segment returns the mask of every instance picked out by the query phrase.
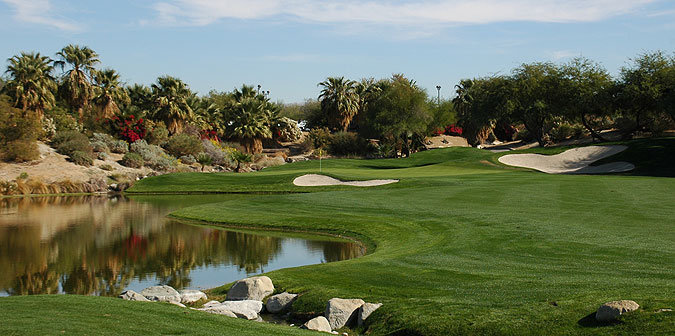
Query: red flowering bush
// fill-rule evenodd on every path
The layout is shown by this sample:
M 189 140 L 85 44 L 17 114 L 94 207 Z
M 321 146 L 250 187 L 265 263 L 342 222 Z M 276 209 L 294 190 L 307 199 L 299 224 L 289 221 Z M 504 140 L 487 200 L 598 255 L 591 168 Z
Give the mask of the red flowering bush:
M 446 127 L 445 132 L 446 134 L 450 135 L 461 136 L 463 133 L 463 129 L 453 124 Z
M 138 140 L 144 139 L 147 133 L 147 130 L 143 118 L 136 119 L 134 115 L 133 115 L 118 117 L 117 115 L 110 119 L 111 126 L 115 133 L 122 139 L 130 143 L 132 143 Z

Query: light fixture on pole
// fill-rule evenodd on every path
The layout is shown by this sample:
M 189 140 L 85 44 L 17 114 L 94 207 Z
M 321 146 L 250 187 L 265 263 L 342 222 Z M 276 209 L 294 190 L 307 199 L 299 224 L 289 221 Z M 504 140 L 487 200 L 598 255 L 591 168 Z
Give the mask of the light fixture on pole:
M 259 95 L 260 94 L 261 86 L 259 83 L 257 86 L 257 94 Z
M 436 88 L 438 92 L 438 103 L 440 106 L 440 94 L 441 86 L 439 85 L 437 85 Z

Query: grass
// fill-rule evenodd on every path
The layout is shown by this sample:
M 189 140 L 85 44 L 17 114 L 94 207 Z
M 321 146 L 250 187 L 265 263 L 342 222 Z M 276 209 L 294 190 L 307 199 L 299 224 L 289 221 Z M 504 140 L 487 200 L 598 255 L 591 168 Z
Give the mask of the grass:
M 384 302 L 384 306 L 369 317 L 367 326 L 356 331 L 379 335 L 560 335 L 675 334 L 674 312 L 656 312 L 661 308 L 675 308 L 675 226 L 675 178 L 615 175 L 597 176 L 575 175 L 551 175 L 506 167 L 497 163 L 498 154 L 467 148 L 453 148 L 419 153 L 406 160 L 323 160 L 323 173 L 343 179 L 398 178 L 400 183 L 370 188 L 344 187 L 293 187 L 293 177 L 318 172 L 318 162 L 301 162 L 249 174 L 175 174 L 145 179 L 135 185 L 131 192 L 263 192 L 271 195 L 234 196 L 226 202 L 183 208 L 172 216 L 235 226 L 321 232 L 357 238 L 369 245 L 369 255 L 347 261 L 279 270 L 268 273 L 278 289 L 302 294 L 293 306 L 302 313 L 322 312 L 326 301 L 333 297 L 362 298 L 368 302 Z M 622 317 L 617 324 L 597 325 L 591 315 L 602 302 L 627 298 L 639 302 L 641 310 Z M 218 328 L 237 328 L 239 334 L 257 328 L 267 328 L 259 334 L 282 335 L 285 331 L 274 326 L 223 319 Z M 2 321 L 31 315 L 38 321 L 47 317 L 34 315 L 35 310 L 16 309 L 10 314 L 2 307 Z M 45 297 L 0 299 L 0 305 L 24 301 L 38 304 Z M 660 172 L 659 163 L 633 162 L 642 170 Z M 76 320 L 95 320 L 97 312 L 84 312 Z M 211 290 L 211 295 L 224 295 L 227 285 Z M 663 145 L 672 150 L 675 140 L 665 139 Z M 644 146 L 639 142 L 628 142 L 630 148 Z M 102 330 L 92 322 L 90 333 Z M 120 323 L 111 327 L 124 328 L 127 324 Z M 177 327 L 178 321 L 166 323 Z M 96 298 L 75 298 L 84 301 Z

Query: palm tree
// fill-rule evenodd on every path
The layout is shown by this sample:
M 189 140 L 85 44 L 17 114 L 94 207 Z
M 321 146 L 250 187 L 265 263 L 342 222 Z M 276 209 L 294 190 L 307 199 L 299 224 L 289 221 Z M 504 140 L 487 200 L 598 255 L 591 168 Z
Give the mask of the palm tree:
M 14 98 L 14 102 L 15 107 L 20 108 L 24 111 L 33 111 L 42 119 L 45 109 L 51 108 L 55 103 L 54 91 L 56 90 L 56 84 L 51 74 L 53 68 L 51 59 L 46 56 L 42 56 L 38 53 L 23 53 L 19 56 L 17 55 L 8 59 L 10 64 L 6 72 L 10 78 L 6 84 L 4 89 Z
M 246 152 L 254 154 L 263 152 L 262 139 L 268 139 L 272 137 L 272 133 L 270 127 L 272 119 L 275 113 L 274 106 L 265 99 L 258 97 L 245 97 L 233 104 L 230 115 L 231 121 L 229 125 L 229 134 L 239 140 Z
M 84 110 L 88 105 L 94 93 L 90 79 L 95 71 L 94 65 L 100 62 L 98 58 L 98 54 L 88 47 L 81 47 L 77 45 L 68 45 L 56 54 L 62 59 L 53 63 L 63 69 L 66 65 L 70 65 L 71 69 L 67 71 L 64 75 L 63 87 L 68 101 L 72 107 L 76 108 L 80 122 L 83 122 L 84 116 Z
M 95 106 L 97 106 L 100 112 L 101 117 L 108 119 L 111 118 L 120 112 L 119 104 L 129 104 L 130 100 L 126 90 L 120 81 L 120 76 L 115 70 L 109 69 L 101 71 L 96 71 L 93 77 L 96 90 L 92 100 Z
M 366 110 L 369 103 L 377 98 L 378 94 L 383 90 L 378 84 L 380 83 L 375 82 L 374 78 L 364 78 L 360 81 L 354 84 L 354 91 L 356 95 L 357 99 L 357 112 L 355 116 L 352 120 L 355 124 L 359 125 L 359 116 L 365 115 Z
M 321 104 L 322 111 L 337 120 L 337 124 L 341 127 L 343 131 L 346 131 L 351 121 L 358 112 L 358 98 L 354 88 L 355 82 L 351 80 L 348 80 L 343 77 L 329 77 L 324 81 L 321 82 L 317 85 L 323 87 L 319 96 Z
M 194 114 L 188 102 L 191 93 L 186 84 L 177 78 L 169 76 L 158 77 L 157 82 L 152 85 L 152 96 L 153 108 L 152 113 L 154 118 L 165 122 L 170 133 L 174 134 L 182 132 L 184 126 L 188 122 L 194 119 Z

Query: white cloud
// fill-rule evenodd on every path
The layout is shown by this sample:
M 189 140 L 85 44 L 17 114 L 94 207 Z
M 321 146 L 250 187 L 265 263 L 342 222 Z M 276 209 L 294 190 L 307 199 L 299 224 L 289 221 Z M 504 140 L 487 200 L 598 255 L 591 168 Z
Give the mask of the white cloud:
M 57 18 L 49 14 L 51 11 L 51 5 L 49 0 L 0 0 L 6 3 L 10 6 L 14 8 L 14 18 L 19 21 L 49 26 L 55 28 L 66 31 L 77 31 L 81 29 L 80 26 L 66 20 Z
M 156 3 L 154 7 L 161 21 L 167 23 L 198 25 L 207 25 L 222 19 L 260 19 L 287 16 L 306 21 L 324 23 L 354 23 L 392 25 L 409 25 L 422 26 L 427 25 L 478 24 L 514 21 L 549 22 L 593 22 L 624 14 L 629 13 L 658 0 L 441 0 L 437 1 L 423 0 L 369 0 L 364 1 L 354 0 L 335 1 L 331 0 L 167 0 Z
M 554 51 L 550 53 L 550 57 L 555 61 L 558 61 L 564 59 L 570 58 L 575 56 L 579 56 L 579 53 L 577 53 L 567 50 L 560 50 L 558 51 Z

